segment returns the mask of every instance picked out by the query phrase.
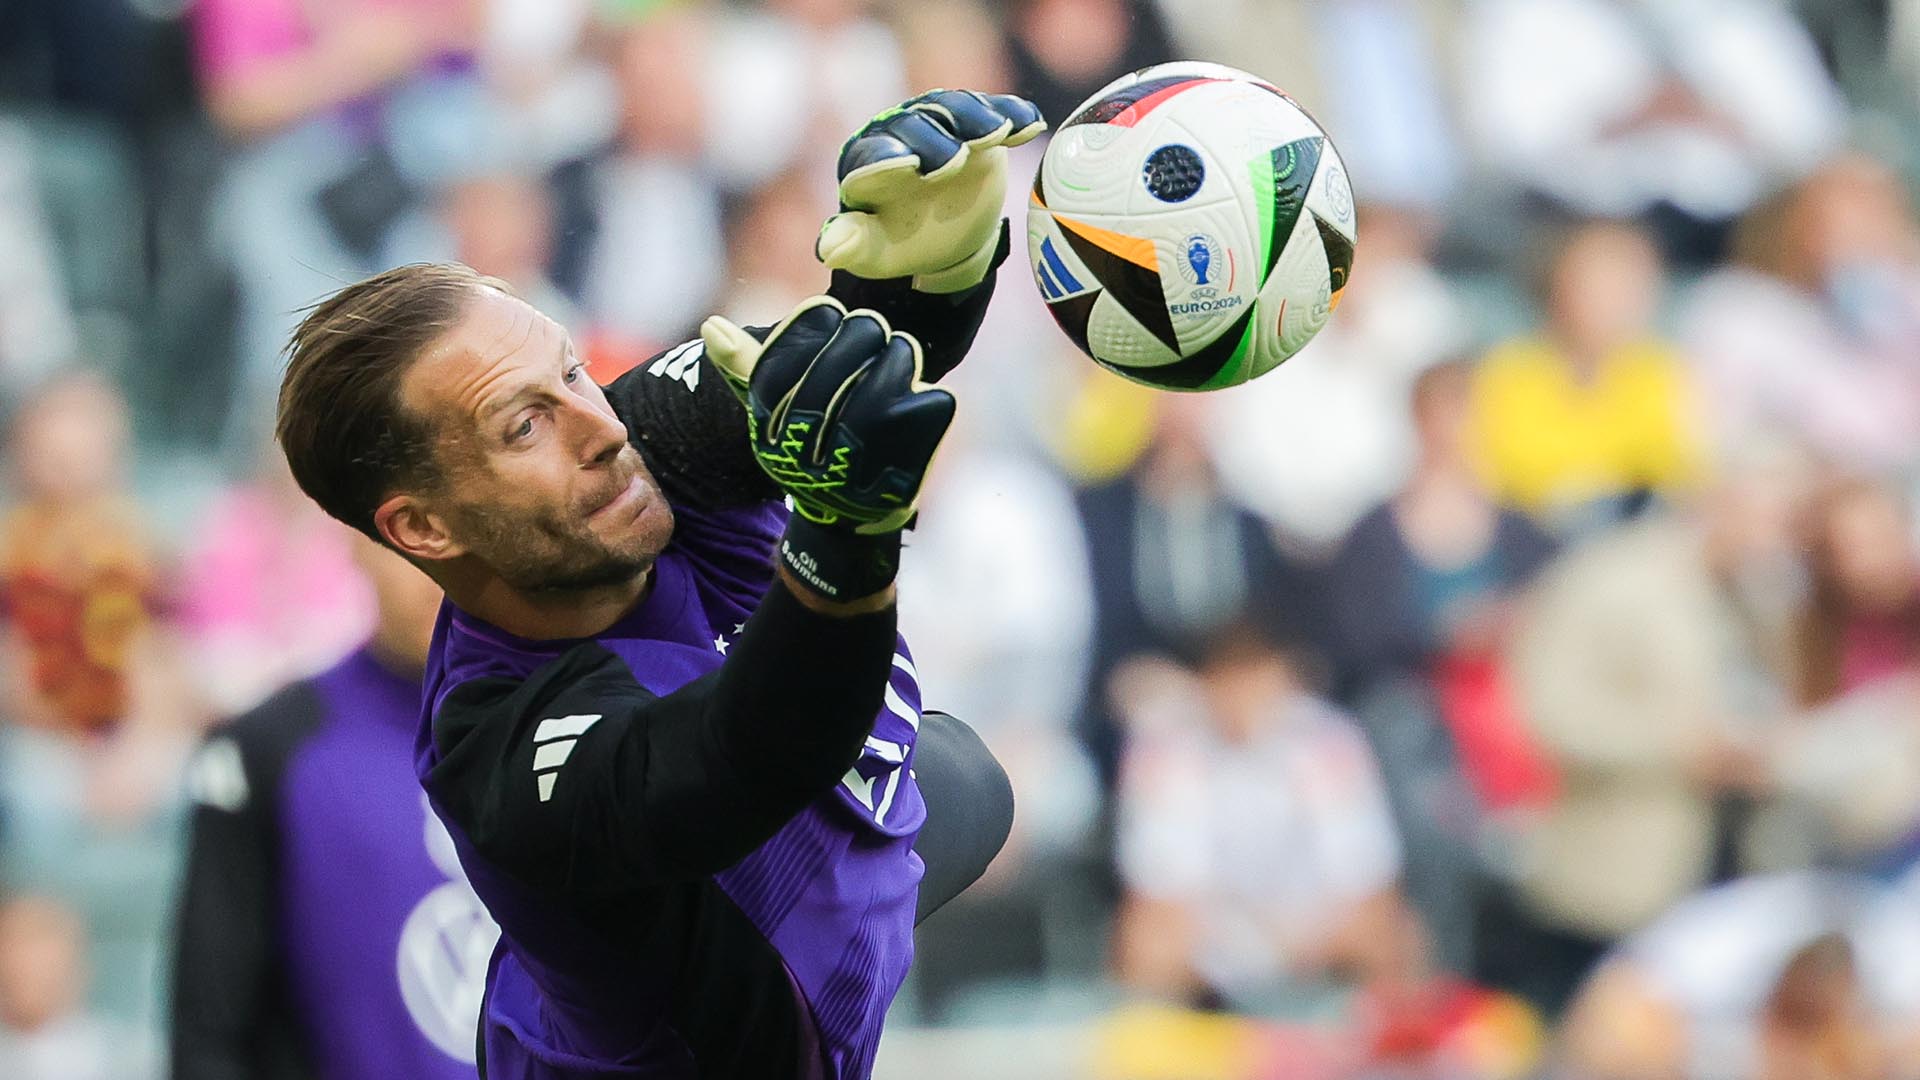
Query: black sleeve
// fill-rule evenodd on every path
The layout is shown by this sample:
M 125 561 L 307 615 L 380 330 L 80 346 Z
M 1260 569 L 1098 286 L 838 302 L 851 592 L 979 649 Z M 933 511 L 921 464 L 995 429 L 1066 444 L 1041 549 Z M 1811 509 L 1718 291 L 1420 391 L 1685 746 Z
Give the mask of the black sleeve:
M 487 862 L 535 891 L 583 902 L 714 874 L 750 853 L 840 780 L 857 759 L 882 700 L 896 642 L 894 610 L 840 619 L 810 611 L 776 582 L 717 671 L 661 698 L 645 691 L 622 660 L 594 642 L 577 646 L 523 680 L 489 678 L 463 684 L 447 696 L 433 722 L 441 758 L 426 780 L 437 805 Z
M 661 353 L 615 379 L 604 391 L 671 505 L 721 510 L 779 498 L 782 494 L 759 467 L 748 444 L 746 413 L 721 376 L 711 368 L 697 339 Z M 866 307 L 880 312 L 894 329 L 909 332 L 923 345 L 924 378 L 937 381 L 958 365 L 976 336 L 993 293 L 995 274 L 1009 252 L 1007 224 L 1003 221 L 998 249 L 986 279 L 972 290 L 946 295 L 915 292 L 907 278 L 874 281 L 835 271 L 828 292 L 849 308 Z M 763 339 L 772 327 L 748 327 L 749 332 Z
M 171 984 L 170 1075 L 177 1080 L 305 1080 L 315 1075 L 286 982 L 278 939 L 278 785 L 286 759 L 321 719 L 321 703 L 309 687 L 296 684 L 211 735 L 191 766 L 188 783 L 196 803 L 191 820 L 189 850 L 178 908 Z

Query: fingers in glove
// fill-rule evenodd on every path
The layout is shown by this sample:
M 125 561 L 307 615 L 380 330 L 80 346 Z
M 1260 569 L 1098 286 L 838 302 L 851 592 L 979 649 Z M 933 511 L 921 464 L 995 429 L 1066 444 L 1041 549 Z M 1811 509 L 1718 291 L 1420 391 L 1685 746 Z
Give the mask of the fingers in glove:
M 816 241 L 815 257 L 828 267 L 839 268 L 862 259 L 873 246 L 886 242 L 874 215 L 861 211 L 848 211 L 833 216 L 825 222 Z
M 959 141 L 974 144 L 983 140 L 994 141 L 994 137 L 1012 131 L 1014 124 L 1013 120 L 1002 114 L 973 92 L 964 90 L 942 90 L 929 93 L 909 106 L 910 111 L 924 112 L 937 118 L 945 129 Z
M 713 315 L 702 324 L 700 331 L 706 356 L 733 385 L 743 387 L 749 383 L 762 353 L 779 341 L 783 350 L 805 349 L 810 355 L 830 338 L 846 314 L 844 306 L 836 299 L 823 295 L 810 298 L 799 305 L 768 334 L 764 342 L 723 317 Z
M 926 113 L 910 109 L 886 121 L 880 126 L 907 146 L 919 160 L 918 171 L 924 176 L 932 176 L 964 166 L 966 148 L 959 138 Z
M 711 316 L 701 324 L 700 333 L 707 358 L 737 392 L 748 383 L 761 351 L 761 343 L 735 324 L 720 316 Z
M 879 419 L 890 405 L 922 388 L 918 384 L 921 367 L 920 349 L 916 340 L 909 335 L 897 332 L 890 335 L 876 360 L 860 377 L 841 406 L 840 418 L 844 423 L 856 426 Z
M 832 423 L 841 401 L 859 374 L 882 353 L 889 335 L 889 327 L 877 313 L 859 310 L 848 314 L 830 340 L 814 355 L 804 360 L 804 370 L 776 407 L 770 425 L 776 431 L 784 428 L 790 415 L 815 415 L 821 428 Z
M 953 419 L 956 407 L 954 395 L 943 389 L 932 388 L 912 393 L 889 404 L 880 419 L 861 428 L 862 452 L 873 462 L 914 474 L 915 493 Z
M 921 353 L 918 343 L 905 333 L 894 333 L 879 357 L 859 378 L 839 411 L 839 423 L 859 439 L 865 455 L 872 463 L 922 473 L 952 420 L 955 399 L 948 391 L 932 388 L 920 381 Z
M 1016 146 L 1031 140 L 1047 129 L 1047 124 L 1038 107 L 1028 100 L 1014 95 L 1000 94 L 980 94 L 981 99 L 994 110 L 1011 122 L 1011 131 L 1004 141 L 1004 145 Z
M 841 152 L 837 167 L 837 179 L 843 183 L 855 174 L 864 175 L 895 170 L 917 171 L 921 166 L 913 148 L 896 134 L 882 126 L 874 126 L 852 139 Z

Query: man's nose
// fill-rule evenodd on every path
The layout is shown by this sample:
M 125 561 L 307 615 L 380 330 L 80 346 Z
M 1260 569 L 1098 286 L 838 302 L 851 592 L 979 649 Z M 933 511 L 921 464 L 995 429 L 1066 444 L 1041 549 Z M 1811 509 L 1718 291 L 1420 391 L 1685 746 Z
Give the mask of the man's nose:
M 610 465 L 627 444 L 627 432 L 625 426 L 609 412 L 602 412 L 583 402 L 572 408 L 575 423 L 579 425 L 582 467 L 590 468 Z

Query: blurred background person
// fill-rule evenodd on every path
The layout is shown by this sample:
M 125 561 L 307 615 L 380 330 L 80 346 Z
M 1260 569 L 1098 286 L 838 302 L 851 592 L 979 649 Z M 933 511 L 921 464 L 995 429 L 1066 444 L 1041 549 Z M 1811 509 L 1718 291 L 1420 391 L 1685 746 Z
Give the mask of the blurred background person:
M 217 714 L 229 717 L 252 707 L 282 685 L 324 669 L 364 638 L 374 618 L 374 597 L 354 563 L 350 540 L 297 487 L 276 445 L 262 448 L 252 477 L 218 491 L 203 512 L 201 525 L 182 559 L 178 603 L 182 637 L 197 688 Z
M 1794 698 L 1803 707 L 1815 707 L 1885 679 L 1914 672 L 1920 661 L 1920 559 L 1916 555 L 1911 515 L 1897 493 L 1867 479 L 1842 479 L 1831 482 L 1815 495 L 1807 517 L 1808 593 L 1795 628 Z
M 472 131 L 442 106 L 461 100 L 480 31 L 480 0 L 359 0 L 311 6 L 288 0 L 198 0 L 191 10 L 194 52 L 208 112 L 228 138 L 246 146 L 231 162 L 218 203 L 218 230 L 240 284 L 238 362 L 227 439 L 229 453 L 245 454 L 268 428 L 281 348 L 300 311 L 339 281 L 364 276 L 394 258 L 384 245 L 400 218 L 414 208 L 420 190 Z M 419 138 L 424 123 L 441 128 L 431 143 Z
M 1398 894 L 1401 847 L 1371 751 L 1354 721 L 1306 691 L 1290 661 L 1243 626 L 1214 638 L 1192 669 L 1160 659 L 1136 659 L 1113 674 L 1107 690 L 1127 719 L 1129 738 L 1118 801 L 1117 855 L 1124 891 L 1115 926 L 1115 971 L 1124 984 L 1177 1001 L 1230 1010 L 1299 1011 L 1313 1007 L 1334 985 L 1365 983 L 1389 975 L 1414 915 Z
M 913 644 L 916 667 L 927 705 L 962 718 L 991 745 L 1020 798 L 1011 833 L 984 877 L 930 918 L 917 935 L 912 982 L 929 1017 L 966 1010 L 970 991 L 992 981 L 1037 988 L 1070 971 L 1084 978 L 1100 969 L 1104 861 L 1090 852 L 1103 797 L 1096 769 L 1075 729 L 1093 620 L 1085 550 L 1070 487 L 1041 460 L 981 441 L 984 417 L 958 417 L 923 493 L 950 507 L 942 522 L 919 526 L 902 566 L 901 624 Z
M 0 599 L 4 599 L 5 720 L 0 737 L 0 889 L 28 891 L 59 901 L 83 920 L 96 979 L 87 985 L 90 1004 L 117 1020 L 151 1024 L 158 1005 L 154 974 L 162 956 L 164 904 L 156 902 L 177 869 L 177 849 L 167 842 L 178 815 L 177 774 L 206 714 L 182 667 L 165 575 L 168 564 L 131 489 L 129 406 L 109 380 L 72 370 L 37 388 L 10 419 L 6 460 L 13 500 L 0 522 Z
M 1555 1013 L 1607 945 L 1644 925 L 1681 897 L 1736 870 L 1743 856 L 1744 824 L 1752 803 L 1770 792 L 1763 741 L 1788 715 L 1786 655 L 1791 631 L 1796 511 L 1806 487 L 1794 455 L 1755 450 L 1685 509 L 1658 513 L 1571 550 L 1546 569 L 1518 615 L 1507 646 L 1518 709 L 1558 776 L 1557 794 L 1515 839 L 1515 904 L 1498 925 L 1489 925 L 1482 962 L 1487 977 Z
M 1551 794 L 1552 772 L 1514 709 L 1502 660 L 1517 595 L 1553 553 L 1553 542 L 1522 513 L 1496 506 L 1474 467 L 1467 435 L 1471 402 L 1471 367 L 1448 361 L 1428 368 L 1415 379 L 1408 404 L 1417 447 L 1413 468 L 1396 495 L 1366 512 L 1344 540 L 1326 570 L 1336 684 L 1365 726 L 1381 763 L 1398 828 L 1406 839 L 1406 888 L 1433 928 L 1446 966 L 1461 973 L 1471 970 L 1472 932 L 1488 816 L 1530 808 Z
M 139 1030 L 95 1014 L 85 1004 L 85 988 L 91 977 L 84 922 L 74 913 L 48 897 L 20 893 L 0 903 L 0 1072 L 18 1080 L 145 1080 L 165 1075 L 157 1049 Z
M 1132 659 L 1188 655 L 1228 626 L 1244 625 L 1273 643 L 1306 644 L 1323 632 L 1321 599 L 1303 566 L 1277 546 L 1261 521 L 1222 489 L 1206 444 L 1214 403 L 1203 398 L 1166 395 L 1154 403 L 1153 440 L 1135 464 L 1118 480 L 1082 489 L 1076 500 L 1086 542 L 1094 601 L 1094 634 L 1082 732 L 1105 777 L 1111 778 L 1126 732 L 1110 710 L 1124 706 L 1111 695 L 1112 677 Z
M 163 945 L 187 835 L 182 773 L 200 726 L 336 664 L 373 622 L 375 602 L 350 556 L 258 462 L 283 326 L 328 286 L 396 261 L 461 257 L 562 312 L 602 381 L 717 310 L 762 320 L 827 279 L 810 252 L 843 131 L 914 89 L 968 84 L 1028 92 L 1062 123 L 1088 91 L 1145 62 L 1182 57 L 1235 63 L 1282 85 L 1326 123 L 1350 168 L 1361 220 L 1354 279 L 1327 330 L 1281 370 L 1232 391 L 1175 399 L 1101 371 L 1059 334 L 1020 262 L 1025 182 L 1008 184 L 1014 248 L 974 354 L 952 377 L 967 430 L 930 484 L 927 533 L 910 538 L 908 610 L 926 679 L 1017 768 L 1018 833 L 977 891 L 924 929 L 918 985 L 901 995 L 877 1077 L 1098 1077 L 1522 1076 L 1541 1021 L 1480 984 L 1520 987 L 1540 1002 L 1602 951 L 1731 873 L 1819 866 L 1892 882 L 1920 865 L 1920 680 L 1905 661 L 1920 458 L 1920 62 L 1920 4 L 1753 0 L 496 0 L 14 0 L 0 5 L 0 420 L 9 432 L 0 624 L 0 893 L 47 898 L 76 917 L 94 978 L 61 981 L 114 1038 L 165 1046 Z M 1184 741 L 1215 745 L 1200 657 L 1227 628 L 1250 625 L 1295 662 L 1293 681 L 1340 704 L 1343 739 L 1298 740 L 1301 775 L 1332 776 L 1355 730 L 1365 735 L 1399 841 L 1394 956 L 1364 990 L 1333 974 L 1311 1014 L 1158 1012 L 1191 1038 L 1137 1021 L 1110 963 L 1123 894 L 1114 790 L 1133 736 L 1117 717 L 1151 707 Z M 1637 998 L 1612 1045 L 1661 1058 L 1680 1025 Z M 1840 954 L 1816 951 L 1779 999 L 1847 1000 Z M 1184 672 L 1152 700 L 1112 696 L 1120 670 Z M 1311 801 L 1315 789 L 1268 770 L 1264 799 Z M 1569 239 L 1556 294 L 1531 257 Z M 1876 1001 L 1876 954 L 1855 942 L 1855 978 Z M 1558 546 L 1542 579 L 1523 517 Z M 1744 1000 L 1752 1016 L 1784 967 L 1771 963 Z M 1010 156 L 1015 181 L 1033 176 L 1039 141 Z M 1739 925 L 1759 925 L 1779 896 L 1763 890 Z M 93 392 L 62 388 L 79 369 L 99 374 Z M 1813 459 L 1819 507 L 1801 506 Z
M 711 144 L 704 124 L 718 123 L 725 103 L 713 100 L 717 88 L 702 78 L 698 59 L 711 48 L 712 16 L 702 5 L 661 6 L 618 30 L 612 62 L 619 92 L 619 124 L 612 144 L 593 156 L 584 186 L 588 227 L 583 313 L 594 333 L 608 340 L 603 347 L 639 360 L 688 338 L 707 314 L 727 280 L 722 192 L 708 157 Z
M 484 975 L 498 931 L 465 881 L 444 828 L 430 810 L 411 772 L 411 749 L 419 712 L 420 683 L 441 594 L 431 581 L 396 554 L 355 536 L 352 547 L 378 601 L 378 621 L 365 644 L 326 672 L 293 684 L 211 735 L 189 771 L 188 786 L 196 804 L 178 915 L 171 997 L 172 1072 L 175 1080 L 298 1077 L 471 1077 Z
M 1693 291 L 1681 314 L 1680 335 L 1699 372 L 1717 442 L 1728 446 L 1776 433 L 1787 434 L 1839 468 L 1869 472 L 1910 468 L 1920 451 L 1920 235 L 1904 184 L 1884 164 L 1862 155 L 1844 155 L 1827 163 L 1797 185 L 1776 194 L 1740 222 L 1728 263 L 1709 272 Z
M 1719 256 L 1728 224 L 1779 182 L 1796 178 L 1837 144 L 1845 126 L 1845 104 L 1821 63 L 1810 37 L 1788 8 L 1761 0 L 1699 0 L 1682 4 L 1653 0 L 1480 0 L 1463 5 L 1459 54 L 1463 124 L 1475 154 L 1493 174 L 1578 214 L 1621 218 L 1645 216 L 1659 223 L 1669 253 L 1693 265 Z
M 1312 342 L 1312 364 L 1288 364 L 1253 382 L 1217 394 L 1219 415 L 1209 442 L 1226 486 L 1292 543 L 1312 553 L 1330 553 L 1359 518 L 1393 493 L 1414 465 L 1417 441 L 1405 407 L 1416 380 L 1431 366 L 1464 353 L 1472 344 L 1473 327 L 1457 289 L 1431 262 L 1439 222 L 1416 206 L 1374 203 L 1357 208 L 1367 234 L 1359 274 L 1342 294 L 1339 313 Z
M 1553 243 L 1540 281 L 1545 320 L 1535 333 L 1499 345 L 1480 362 L 1475 375 L 1472 433 L 1475 452 L 1497 499 L 1522 508 L 1565 533 L 1633 515 L 1649 498 L 1683 490 L 1698 479 L 1702 454 L 1691 375 L 1677 348 L 1659 338 L 1652 325 L 1661 297 L 1663 269 L 1659 254 L 1646 232 L 1623 222 L 1595 221 L 1572 225 Z
M 1912 1047 L 1911 1032 L 1920 1015 L 1920 982 L 1912 975 L 1920 955 L 1920 904 L 1861 879 L 1837 874 L 1795 873 L 1742 879 L 1690 897 L 1620 944 L 1587 981 L 1570 1011 L 1556 1052 L 1566 1075 L 1584 1080 L 1650 1080 L 1733 1077 L 1761 1080 L 1868 1080 L 1909 1074 L 1914 1061 L 1896 1057 Z

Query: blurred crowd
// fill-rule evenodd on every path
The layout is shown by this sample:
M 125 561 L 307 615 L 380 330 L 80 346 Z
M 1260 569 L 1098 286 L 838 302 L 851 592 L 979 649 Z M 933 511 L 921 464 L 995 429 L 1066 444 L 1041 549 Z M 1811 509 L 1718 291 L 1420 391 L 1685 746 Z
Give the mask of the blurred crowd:
M 1920 3 L 1899 0 L 0 0 L 0 406 L 7 470 L 0 567 L 0 1077 L 135 1080 L 164 1074 L 165 970 L 194 748 L 212 725 L 338 658 L 368 634 L 377 606 L 344 533 L 304 502 L 268 440 L 281 346 L 300 309 L 338 285 L 401 261 L 457 259 L 504 280 L 568 326 L 601 382 L 688 336 L 707 313 L 767 323 L 827 280 L 811 253 L 841 139 L 875 111 L 934 85 L 1009 89 L 1058 119 L 1114 75 L 1177 56 L 1230 62 L 1285 86 L 1333 132 L 1361 203 L 1357 266 L 1336 318 L 1300 356 L 1252 385 L 1201 396 L 1158 395 L 1100 371 L 1054 329 L 1018 255 L 1025 190 L 1008 193 L 1017 246 L 974 354 L 952 378 L 963 403 L 903 569 L 902 614 L 930 704 L 967 719 L 1008 767 L 1020 806 L 1013 837 L 986 879 L 925 927 L 894 1029 L 994 1032 L 961 1063 L 882 1057 L 882 1075 L 1024 1075 L 1021 1030 L 1078 1031 L 1090 1077 L 1885 1080 L 1920 1077 L 1920 117 Z

